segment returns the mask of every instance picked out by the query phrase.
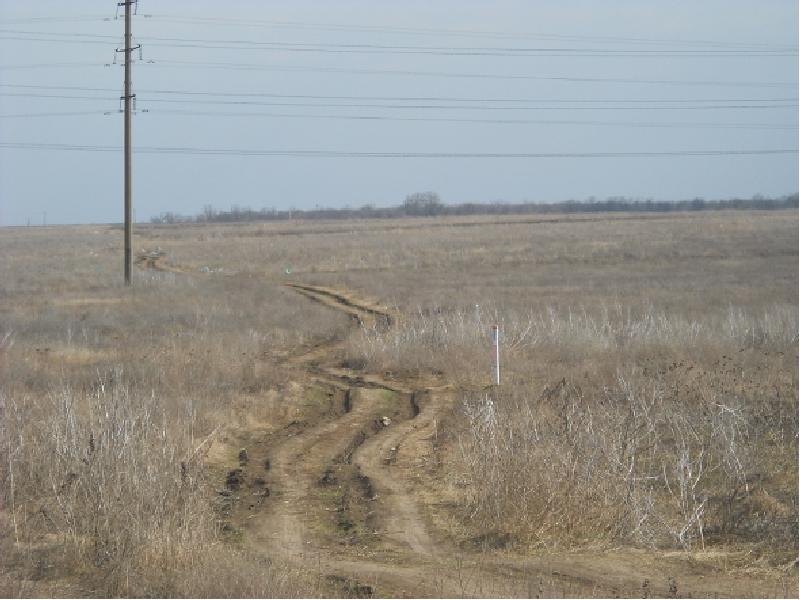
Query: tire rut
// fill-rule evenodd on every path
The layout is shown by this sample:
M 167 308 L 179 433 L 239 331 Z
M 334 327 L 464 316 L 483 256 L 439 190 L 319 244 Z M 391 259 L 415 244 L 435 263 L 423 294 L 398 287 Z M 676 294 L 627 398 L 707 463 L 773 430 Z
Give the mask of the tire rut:
M 376 548 L 355 560 L 336 549 L 320 545 L 310 530 L 297 526 L 298 516 L 285 509 L 286 499 L 272 517 L 287 520 L 282 529 L 293 533 L 294 539 L 281 536 L 321 567 L 335 574 L 373 582 L 385 593 L 411 593 L 418 596 L 469 595 L 493 585 L 495 595 L 525 595 L 526 591 L 510 588 L 504 577 L 486 574 L 468 586 L 459 565 L 450 564 L 460 550 L 437 540 L 419 506 L 408 490 L 408 484 L 393 465 L 400 444 L 413 445 L 430 436 L 436 421 L 455 399 L 451 386 L 425 386 L 407 381 L 400 382 L 373 374 L 355 373 L 349 369 L 325 364 L 326 351 L 332 354 L 341 344 L 330 342 L 325 346 L 304 355 L 303 359 L 308 375 L 321 384 L 344 389 L 351 398 L 382 391 L 395 393 L 405 407 L 403 417 L 383 430 L 364 437 L 364 427 L 376 414 L 363 405 L 329 423 L 303 433 L 303 452 L 289 444 L 278 451 L 276 464 L 284 465 L 284 474 L 294 500 L 307 494 L 321 474 L 326 475 L 337 458 L 351 461 L 368 492 L 367 499 L 376 515 Z M 310 285 L 287 284 L 304 296 L 329 308 L 347 313 L 361 326 L 377 321 L 387 327 L 396 322 L 396 316 L 378 305 L 359 302 L 350 294 Z M 368 418 L 359 419 L 350 416 L 355 412 Z M 469 568 L 481 570 L 476 561 Z M 300 466 L 292 461 L 305 462 L 305 470 Z
M 363 324 L 367 318 L 378 319 L 382 322 L 384 326 L 389 327 L 395 322 L 395 317 L 392 311 L 386 307 L 358 300 L 345 293 L 324 287 L 292 283 L 286 283 L 285 286 L 294 290 L 312 300 L 339 311 L 346 313 L 356 320 L 359 324 Z
M 253 455 L 270 463 L 265 479 L 273 493 L 256 514 L 248 515 L 245 542 L 256 550 L 266 551 L 311 569 L 318 569 L 327 579 L 361 595 L 432 597 L 641 596 L 642 584 L 663 573 L 659 565 L 652 565 L 646 556 L 629 553 L 617 556 L 600 553 L 527 556 L 465 550 L 436 537 L 436 529 L 412 494 L 413 480 L 409 465 L 395 463 L 399 448 L 424 447 L 436 430 L 437 419 L 456 401 L 452 386 L 433 387 L 407 380 L 400 381 L 330 365 L 344 340 L 328 340 L 289 359 L 288 363 L 303 370 L 315 386 L 340 391 L 342 411 L 290 433 L 274 444 L 259 443 Z M 346 508 L 330 508 L 319 491 L 323 479 L 335 480 L 332 465 L 345 464 L 355 469 L 361 490 L 361 508 L 375 529 L 372 543 L 345 544 L 323 529 L 331 520 L 332 512 Z M 359 325 L 377 324 L 387 327 L 396 322 L 396 315 L 379 305 L 357 300 L 353 295 L 322 287 L 300 284 L 285 284 L 310 300 L 350 315 Z M 726 594 L 736 583 L 725 580 L 707 583 L 700 574 L 684 576 L 695 592 L 703 595 Z M 392 422 L 382 428 L 373 426 L 387 408 L 386 394 L 403 407 Z M 653 595 L 669 595 L 671 588 L 660 591 L 653 584 Z
M 382 458 L 433 415 L 433 411 L 420 410 L 416 389 L 373 374 L 361 374 L 342 367 L 326 365 L 342 344 L 343 340 L 325 340 L 288 359 L 287 363 L 304 370 L 317 385 L 342 392 L 342 413 L 294 433 L 288 432 L 275 443 L 251 443 L 253 460 L 257 465 L 268 461 L 269 470 L 262 473 L 248 472 L 248 481 L 264 481 L 271 494 L 261 507 L 239 507 L 236 519 L 245 527 L 247 543 L 257 548 L 265 546 L 293 561 L 304 563 L 311 561 L 319 567 L 338 575 L 377 578 L 392 589 L 414 589 L 418 595 L 436 594 L 433 575 L 427 569 L 424 574 L 414 563 L 428 563 L 438 552 L 416 505 L 382 463 Z M 366 513 L 375 516 L 376 529 L 372 538 L 376 543 L 368 544 L 371 559 L 356 552 L 356 561 L 348 549 L 331 547 L 330 536 L 320 535 L 320 522 L 338 509 L 320 505 L 317 490 L 336 462 L 351 465 Z M 302 295 L 327 307 L 347 313 L 360 325 L 390 326 L 396 320 L 390 311 L 376 304 L 362 303 L 351 296 L 328 288 L 296 284 L 286 284 Z M 390 427 L 379 425 L 386 415 L 396 405 Z M 409 566 L 400 568 L 394 563 L 399 553 Z M 381 401 L 381 394 L 391 394 L 391 401 Z M 410 562 L 405 555 L 410 552 L 415 556 Z M 421 581 L 428 581 L 425 588 L 419 587 Z
M 266 536 L 273 546 L 277 545 L 295 559 L 317 549 L 312 544 L 308 524 L 309 514 L 307 501 L 324 472 L 324 468 L 332 457 L 344 453 L 352 442 L 351 432 L 361 431 L 376 415 L 368 402 L 352 401 L 352 409 L 337 418 L 298 433 L 270 451 L 270 478 L 276 491 L 272 509 L 268 511 L 270 518 L 262 519 L 256 530 L 259 537 Z
M 417 504 L 406 492 L 407 484 L 400 480 L 393 472 L 398 450 L 401 444 L 413 443 L 414 439 L 426 435 L 428 427 L 450 402 L 451 398 L 441 397 L 438 402 L 428 402 L 422 410 L 419 405 L 419 393 L 413 393 L 408 396 L 410 418 L 391 428 L 382 435 L 371 438 L 358 449 L 354 455 L 354 463 L 364 475 L 370 478 L 376 489 L 382 494 L 381 506 L 385 519 L 385 534 L 387 539 L 404 545 L 419 556 L 432 557 L 446 550 L 434 542 L 425 519 L 421 515 Z
M 450 386 L 430 387 L 392 380 L 373 374 L 363 374 L 325 363 L 343 342 L 329 341 L 294 359 L 295 365 L 304 367 L 309 376 L 320 384 L 344 390 L 351 410 L 335 419 L 306 430 L 273 450 L 272 462 L 278 493 L 267 516 L 258 528 L 256 544 L 260 541 L 300 562 L 311 563 L 329 573 L 372 583 L 384 594 L 395 595 L 409 593 L 418 596 L 465 596 L 492 589 L 495 595 L 527 595 L 524 590 L 510 587 L 504 576 L 485 572 L 474 558 L 468 567 L 482 576 L 469 583 L 461 569 L 465 564 L 451 560 L 462 551 L 435 539 L 417 503 L 407 490 L 408 484 L 391 464 L 400 444 L 413 444 L 430 435 L 435 421 L 455 399 Z M 326 544 L 313 530 L 314 509 L 319 517 L 320 507 L 303 507 L 315 486 L 339 457 L 351 461 L 368 492 L 366 496 L 376 517 L 376 546 L 353 557 L 347 552 Z M 286 284 L 304 296 L 331 309 L 347 313 L 362 327 L 377 322 L 388 328 L 397 318 L 379 305 L 360 302 L 350 294 L 316 286 Z M 382 391 L 396 394 L 405 406 L 406 415 L 383 430 L 364 436 L 363 432 L 379 413 L 369 408 L 374 399 L 369 396 Z

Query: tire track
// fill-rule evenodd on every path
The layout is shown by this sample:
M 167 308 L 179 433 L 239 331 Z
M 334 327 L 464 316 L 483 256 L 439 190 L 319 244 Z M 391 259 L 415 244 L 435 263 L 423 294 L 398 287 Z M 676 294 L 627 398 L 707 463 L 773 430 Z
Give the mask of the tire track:
M 669 568 L 681 578 L 682 594 L 736 596 L 741 582 L 727 576 L 705 578 L 702 570 L 687 571 L 685 564 L 673 563 L 636 551 L 623 552 L 545 553 L 529 556 L 464 550 L 437 538 L 437 529 L 411 493 L 414 486 L 408 465 L 394 464 L 400 447 L 423 448 L 435 431 L 435 424 L 457 399 L 453 389 L 447 386 L 432 387 L 406 380 L 396 381 L 372 374 L 357 373 L 337 365 L 334 359 L 345 341 L 327 340 L 287 360 L 305 373 L 315 387 L 340 391 L 342 410 L 286 433 L 277 440 L 256 442 L 253 451 L 258 463 L 270 465 L 261 475 L 275 493 L 253 513 L 238 512 L 246 530 L 245 543 L 255 550 L 291 561 L 301 567 L 317 571 L 331 583 L 366 595 L 428 597 L 589 597 L 641 596 L 644 581 L 648 595 L 674 597 Z M 351 464 L 368 492 L 360 499 L 362 512 L 369 514 L 372 542 L 347 545 L 323 529 L 336 511 L 320 492 L 321 481 L 336 462 Z M 357 324 L 390 326 L 397 322 L 397 315 L 378 304 L 360 301 L 353 295 L 328 288 L 301 284 L 285 284 L 310 300 L 350 315 Z M 389 426 L 374 428 L 386 410 L 388 392 L 400 412 Z
M 258 529 L 259 534 L 266 535 L 271 545 L 276 546 L 287 552 L 291 558 L 297 559 L 309 553 L 310 537 L 308 524 L 307 499 L 313 495 L 312 489 L 321 475 L 320 465 L 326 464 L 330 458 L 343 453 L 351 442 L 348 432 L 359 431 L 377 415 L 369 403 L 357 399 L 351 403 L 352 409 L 340 417 L 306 430 L 293 436 L 270 452 L 270 479 L 276 483 L 276 506 L 270 513 L 273 518 L 263 519 Z
M 412 408 L 410 418 L 379 435 L 372 436 L 358 447 L 353 457 L 353 462 L 361 474 L 367 477 L 380 496 L 379 509 L 383 517 L 386 540 L 402 544 L 418 555 L 429 557 L 437 554 L 437 548 L 431 537 L 415 503 L 404 490 L 402 483 L 384 468 L 401 442 L 415 431 L 434 419 L 443 409 L 444 402 L 428 402 L 426 410 L 420 411 L 417 395 L 430 390 L 416 390 L 376 376 L 355 375 L 347 369 L 324 367 L 318 367 L 313 374 L 319 379 L 350 385 L 356 389 L 383 389 L 404 395 Z M 334 309 L 348 312 L 360 325 L 364 325 L 367 318 L 381 319 L 387 328 L 397 321 L 387 308 L 358 301 L 348 294 L 327 288 L 296 284 L 286 284 L 311 299 Z
M 346 313 L 356 320 L 359 324 L 364 324 L 367 319 L 378 319 L 387 328 L 392 326 L 395 322 L 395 313 L 390 309 L 375 303 L 370 303 L 356 299 L 346 293 L 324 287 L 293 283 L 283 284 L 312 300 L 335 310 Z
M 317 383 L 347 390 L 354 399 L 351 412 L 305 431 L 273 451 L 276 483 L 283 491 L 261 528 L 259 538 L 276 552 L 283 552 L 301 563 L 312 564 L 326 572 L 361 582 L 369 582 L 384 595 L 447 596 L 529 596 L 528 575 L 509 578 L 509 567 L 504 564 L 485 570 L 482 556 L 463 559 L 462 551 L 436 539 L 418 505 L 408 490 L 408 484 L 391 465 L 393 455 L 401 444 L 415 444 L 431 434 L 435 420 L 455 401 L 451 386 L 431 387 L 390 380 L 371 374 L 357 374 L 348 369 L 328 364 L 333 353 L 343 344 L 343 340 L 323 343 L 295 360 Z M 321 541 L 311 528 L 313 513 L 304 503 L 327 465 L 342 452 L 353 445 L 352 461 L 360 476 L 366 479 L 374 495 L 367 499 L 377 516 L 376 547 L 371 555 L 352 556 Z M 353 295 L 328 288 L 297 284 L 285 284 L 304 296 L 331 309 L 348 313 L 359 326 L 369 326 L 380 320 L 387 327 L 396 322 L 396 316 L 380 305 L 360 301 Z M 408 417 L 380 432 L 359 439 L 365 428 L 380 413 L 369 409 L 375 393 L 388 390 L 402 398 L 408 409 Z
M 382 595 L 445 596 L 530 596 L 530 574 L 511 576 L 508 565 L 493 565 L 489 571 L 483 567 L 483 557 L 463 557 L 463 551 L 437 539 L 408 488 L 408 483 L 392 463 L 400 444 L 419 445 L 433 432 L 435 422 L 455 401 L 452 386 L 431 386 L 391 380 L 372 374 L 357 374 L 348 369 L 327 364 L 325 360 L 341 346 L 342 341 L 323 344 L 300 358 L 310 376 L 319 383 L 345 389 L 356 398 L 351 413 L 303 433 L 301 438 L 277 449 L 277 463 L 284 467 L 284 482 L 288 489 L 287 497 L 269 517 L 287 523 L 275 525 L 285 533 L 272 538 L 281 544 L 290 544 L 299 551 L 295 558 L 342 577 L 372 584 Z M 294 501 L 307 496 L 322 470 L 344 449 L 354 445 L 351 461 L 375 494 L 369 499 L 378 522 L 376 533 L 377 548 L 371 555 L 352 557 L 339 549 L 319 543 L 308 525 L 309 512 L 299 513 L 288 508 Z M 287 284 L 302 295 L 331 309 L 348 313 L 358 325 L 368 326 L 380 319 L 386 327 L 397 322 L 396 315 L 380 305 L 360 301 L 351 294 L 311 285 Z M 368 409 L 371 394 L 382 390 L 395 393 L 407 407 L 408 417 L 380 432 L 358 439 L 364 428 L 379 413 Z M 535 572 L 540 577 L 551 578 L 539 568 Z M 605 595 L 612 595 L 609 586 Z
M 312 564 L 337 576 L 371 582 L 384 590 L 402 590 L 419 595 L 441 595 L 441 576 L 430 566 L 435 557 L 443 552 L 432 539 L 416 504 L 382 462 L 384 457 L 411 435 L 419 431 L 440 412 L 432 400 L 420 412 L 417 389 L 371 374 L 357 374 L 348 369 L 328 364 L 344 340 L 327 340 L 287 360 L 290 364 L 305 371 L 318 385 L 344 391 L 344 414 L 292 434 L 270 448 L 253 449 L 258 462 L 270 461 L 270 472 L 264 476 L 273 492 L 263 514 L 245 515 L 248 544 L 256 548 L 266 547 L 299 564 Z M 371 491 L 363 500 L 377 524 L 369 557 L 357 556 L 357 560 L 345 549 L 332 547 L 319 532 L 319 521 L 335 510 L 314 499 L 321 479 L 334 461 L 343 455 L 353 464 L 359 480 Z M 285 284 L 308 299 L 349 315 L 361 326 L 390 326 L 397 321 L 391 310 L 376 303 L 363 302 L 348 294 L 327 288 L 297 284 Z M 395 408 L 401 412 L 391 426 L 375 431 L 374 426 L 387 411 L 379 396 L 387 392 L 393 394 Z M 402 556 L 402 566 L 396 564 L 398 555 Z

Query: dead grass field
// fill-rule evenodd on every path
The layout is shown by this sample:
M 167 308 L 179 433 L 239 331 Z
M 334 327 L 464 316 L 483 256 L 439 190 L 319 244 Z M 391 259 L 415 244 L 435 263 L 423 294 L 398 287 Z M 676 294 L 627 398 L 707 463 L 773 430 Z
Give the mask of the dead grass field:
M 658 215 L 616 214 L 137 227 L 134 250 L 163 250 L 165 258 L 136 270 L 134 288 L 121 286 L 121 230 L 105 226 L 0 229 L 0 565 L 0 595 L 241 596 L 487 595 L 504 596 L 797 596 L 798 505 L 798 212 L 723 211 Z M 498 322 L 503 336 L 503 385 L 492 387 L 488 326 Z M 305 297 L 285 283 L 311 284 Z

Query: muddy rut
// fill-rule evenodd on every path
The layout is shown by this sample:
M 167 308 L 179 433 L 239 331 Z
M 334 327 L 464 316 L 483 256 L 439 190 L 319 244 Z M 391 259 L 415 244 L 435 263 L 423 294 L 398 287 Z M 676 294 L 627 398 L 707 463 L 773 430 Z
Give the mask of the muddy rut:
M 254 514 L 254 502 L 236 508 L 234 519 L 246 526 L 246 544 L 325 571 L 332 581 L 345 581 L 347 591 L 358 590 L 358 595 L 440 595 L 444 587 L 430 560 L 441 552 L 428 533 L 428 525 L 402 483 L 391 472 L 398 446 L 426 433 L 426 426 L 450 400 L 445 386 L 420 388 L 378 376 L 356 373 L 335 363 L 337 351 L 344 340 L 329 340 L 286 360 L 291 367 L 303 370 L 309 379 L 334 397 L 335 410 L 328 417 L 248 447 L 248 473 L 242 479 L 263 482 L 270 490 L 270 501 Z M 328 288 L 288 283 L 288 287 L 322 306 L 348 314 L 357 325 L 391 327 L 397 318 L 389 309 Z M 420 398 L 432 399 L 435 393 L 437 400 L 421 403 Z
M 232 526 L 242 532 L 243 543 L 254 550 L 320 574 L 334 594 L 357 596 L 476 597 L 606 596 L 757 596 L 770 593 L 732 575 L 717 577 L 706 568 L 688 569 L 684 558 L 670 559 L 643 551 L 548 553 L 524 556 L 498 551 L 482 551 L 452 542 L 420 495 L 418 460 L 430 458 L 437 422 L 456 400 L 456 391 L 450 386 L 356 372 L 341 365 L 342 339 L 330 339 L 287 358 L 284 366 L 296 372 L 306 394 L 324 397 L 328 409 L 293 421 L 277 432 L 238 431 L 235 438 L 246 452 L 239 468 L 228 474 L 227 516 Z M 355 326 L 393 327 L 400 316 L 384 306 L 332 288 L 295 283 L 286 286 L 324 309 L 349 314 Z

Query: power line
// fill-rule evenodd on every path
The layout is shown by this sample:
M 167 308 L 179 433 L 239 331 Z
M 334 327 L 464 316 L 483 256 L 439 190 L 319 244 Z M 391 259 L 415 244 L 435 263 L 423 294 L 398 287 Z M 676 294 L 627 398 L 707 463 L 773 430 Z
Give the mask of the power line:
M 542 76 L 486 73 L 377 69 L 365 69 L 330 67 L 267 65 L 256 63 L 222 62 L 205 62 L 182 60 L 160 60 L 147 63 L 159 66 L 184 66 L 189 67 L 246 70 L 259 70 L 293 72 L 293 71 L 306 72 L 342 73 L 364 75 L 393 75 L 450 78 L 547 81 L 587 83 L 600 83 L 641 84 L 738 87 L 787 87 L 796 88 L 798 84 L 787 82 L 767 82 L 696 80 L 678 80 L 565 76 Z
M 118 100 L 119 98 L 104 96 L 69 95 L 59 94 L 47 94 L 35 92 L 1 92 L 0 96 L 13 97 L 46 98 L 61 99 L 84 100 L 90 100 L 109 101 Z
M 698 129 L 770 130 L 797 130 L 799 125 L 785 125 L 773 123 L 756 123 L 662 122 L 579 120 L 496 119 L 431 117 L 407 117 L 387 115 L 346 115 L 330 114 L 267 112 L 240 112 L 165 110 L 157 110 L 147 109 L 140 112 L 155 116 L 164 115 L 193 117 L 197 116 L 251 118 L 283 118 L 326 120 L 351 120 L 367 122 L 382 121 L 471 124 L 534 125 L 563 126 L 561 125 L 677 129 L 681 128 Z M 16 114 L 0 114 L 0 119 L 73 116 L 108 116 L 119 111 L 96 110 L 90 111 L 28 113 Z
M 69 68 L 98 67 L 104 66 L 104 63 L 96 62 L 50 62 L 48 63 L 35 63 L 11 65 L 0 65 L 0 70 L 44 69 L 48 68 L 53 69 Z
M 542 52 L 555 51 L 617 53 L 671 54 L 698 53 L 724 54 L 744 52 L 748 53 L 765 54 L 793 52 L 797 53 L 798 47 L 769 47 L 757 50 L 747 45 L 748 51 L 736 44 L 727 44 L 738 49 L 728 50 L 717 48 L 705 50 L 696 49 L 686 50 L 678 50 L 671 48 L 667 50 L 627 49 L 609 49 L 585 47 L 522 47 L 494 46 L 440 46 L 394 45 L 367 43 L 340 43 L 294 42 L 283 41 L 269 42 L 253 40 L 207 38 L 192 38 L 148 36 L 149 41 L 234 44 L 248 46 L 282 47 L 286 46 L 328 48 L 397 50 L 461 51 L 502 52 Z M 84 32 L 55 32 L 8 29 L 0 29 L 0 33 L 7 34 L 102 39 L 116 39 L 117 36 Z M 586 39 L 570 37 L 569 39 Z M 593 40 L 598 38 L 588 38 Z
M 789 47 L 785 45 L 776 45 L 759 42 L 724 42 L 716 40 L 696 40 L 610 36 L 541 33 L 524 33 L 455 29 L 413 28 L 401 27 L 343 24 L 326 24 L 289 21 L 240 19 L 228 17 L 187 17 L 183 15 L 155 14 L 145 14 L 145 18 L 153 18 L 158 21 L 189 24 L 220 25 L 250 27 L 281 27 L 330 31 L 351 31 L 365 33 L 382 33 L 422 35 L 429 35 L 439 37 L 468 37 L 514 39 L 542 39 L 568 41 L 578 40 L 612 44 L 625 43 L 652 44 L 678 44 L 729 47 Z
M 639 105 L 613 106 L 606 105 L 594 106 L 583 105 L 579 106 L 521 106 L 475 105 L 411 104 L 345 103 L 336 104 L 320 102 L 281 102 L 238 100 L 201 100 L 193 99 L 189 100 L 166 98 L 148 98 L 147 102 L 154 103 L 193 104 L 236 106 L 277 106 L 300 107 L 387 109 L 402 110 L 425 110 L 520 111 L 551 110 L 670 110 L 709 110 L 796 108 L 798 103 L 752 104 L 723 104 L 662 106 L 658 105 L 649 106 Z
M 7 20 L 0 20 L 0 26 L 26 24 L 55 23 L 90 22 L 106 22 L 114 20 L 110 17 L 101 15 L 75 15 L 71 16 L 60 16 L 38 17 L 24 17 Z
M 770 130 L 797 130 L 799 125 L 784 125 L 773 123 L 755 123 L 661 122 L 580 120 L 492 119 L 486 118 L 409 117 L 386 115 L 346 115 L 330 114 L 267 112 L 228 112 L 214 111 L 156 110 L 148 109 L 140 112 L 153 116 L 163 115 L 192 117 L 201 116 L 213 117 L 302 119 L 327 120 L 352 120 L 366 122 L 384 121 L 469 124 L 532 125 L 560 126 L 564 125 L 587 126 L 677 129 L 681 128 L 698 129 Z M 72 116 L 107 116 L 119 111 L 96 110 L 94 111 L 53 112 L 18 114 L 0 114 L 0 119 Z
M 644 111 L 655 110 L 708 110 L 797 108 L 798 102 L 785 102 L 766 104 L 719 104 L 687 105 L 683 104 L 667 106 L 634 104 L 615 106 L 606 105 L 590 106 L 586 105 L 576 106 L 517 106 L 479 105 L 413 104 L 362 103 L 290 102 L 257 101 L 253 100 L 213 100 L 162 98 L 148 98 L 147 103 L 193 104 L 235 106 L 270 106 L 293 107 L 337 108 L 393 109 L 400 110 L 469 110 L 514 111 L 549 110 L 640 110 Z M 67 99 L 76 100 L 115 100 L 109 97 L 78 95 L 50 94 L 35 92 L 1 92 L 0 96 Z
M 685 150 L 646 152 L 590 152 L 568 153 L 539 153 L 435 152 L 361 152 L 322 150 L 286 150 L 180 147 L 139 147 L 134 151 L 139 154 L 169 155 L 216 156 L 261 156 L 307 158 L 367 158 L 450 159 L 568 159 L 595 158 L 638 158 L 769 155 L 798 154 L 798 149 L 694 150 Z M 35 143 L 27 142 L 0 142 L 0 148 L 6 149 L 93 152 L 114 153 L 119 152 L 119 148 L 115 146 Z
M 359 69 L 355 68 L 300 66 L 231 62 L 208 62 L 181 60 L 146 60 L 148 67 L 220 69 L 227 70 L 336 73 L 362 75 L 399 76 L 442 78 L 543 81 L 553 81 L 575 83 L 605 83 L 643 85 L 687 86 L 700 87 L 738 87 L 797 88 L 797 84 L 789 82 L 723 81 L 713 80 L 669 80 L 630 78 L 615 78 L 568 76 L 544 76 L 484 73 L 379 69 Z M 44 63 L 9 65 L 0 65 L 0 70 L 77 67 L 97 67 L 110 65 L 97 62 L 72 62 L 70 63 Z
M 538 39 L 565 41 L 589 41 L 594 43 L 615 44 L 624 43 L 658 45 L 672 45 L 679 44 L 697 46 L 750 48 L 797 49 L 785 43 L 777 45 L 763 42 L 735 42 L 715 40 L 676 39 L 633 37 L 543 33 L 539 32 L 509 32 L 468 29 L 416 28 L 378 25 L 333 24 L 226 17 L 188 17 L 184 15 L 158 14 L 144 14 L 146 18 L 161 22 L 197 25 L 222 25 L 253 28 L 276 27 L 330 31 L 341 31 L 367 33 L 389 33 L 393 34 L 444 37 L 463 37 L 529 40 Z M 81 16 L 58 16 L 22 18 L 0 21 L 0 26 L 29 23 L 34 24 L 41 23 L 110 21 L 110 17 L 87 15 Z
M 142 89 L 142 93 L 165 95 L 209 96 L 220 97 L 258 97 L 290 99 L 389 101 L 418 102 L 422 101 L 439 102 L 502 103 L 656 103 L 707 103 L 734 102 L 738 103 L 749 102 L 798 102 L 798 97 L 780 98 L 657 98 L 641 99 L 633 98 L 611 99 L 592 99 L 582 98 L 574 99 L 552 98 L 501 98 L 441 96 L 367 96 L 304 94 L 285 94 L 269 92 L 213 92 L 193 90 L 158 89 Z M 114 92 L 114 89 L 83 86 L 67 86 L 32 84 L 20 84 L 0 83 L 0 88 L 11 88 L 103 92 Z
M 103 111 L 98 110 L 94 111 L 83 111 L 61 112 L 22 113 L 10 114 L 0 114 L 0 119 L 23 118 L 55 117 L 90 116 L 97 116 L 111 114 L 107 111 Z
M 605 49 L 574 47 L 463 47 L 441 46 L 396 46 L 377 44 L 336 44 L 297 42 L 263 42 L 248 40 L 220 40 L 196 38 L 179 38 L 150 36 L 145 38 L 149 45 L 159 47 L 249 50 L 312 53 L 349 54 L 396 54 L 459 56 L 518 57 L 690 57 L 795 57 L 798 53 L 796 49 L 736 50 L 711 49 L 707 50 L 679 50 Z M 67 43 L 105 43 L 99 40 L 113 38 L 114 36 L 75 32 L 67 33 L 0 30 L 0 39 L 10 40 Z
M 720 55 L 748 56 L 769 55 L 781 56 L 786 55 L 797 56 L 797 49 L 759 50 L 671 50 L 613 49 L 554 47 L 473 47 L 427 46 L 371 44 L 343 44 L 296 42 L 265 42 L 245 40 L 221 40 L 155 37 L 149 37 L 147 39 L 162 42 L 233 44 L 246 47 L 273 48 L 287 49 L 298 48 L 303 50 L 320 49 L 348 51 L 373 51 L 398 52 L 441 53 L 490 54 L 495 53 L 499 54 L 556 53 L 558 52 L 620 55 L 684 55 L 697 56 L 706 54 L 715 56 Z
M 428 117 L 408 117 L 385 115 L 351 115 L 245 112 L 214 112 L 170 110 L 148 110 L 149 114 L 155 116 L 162 114 L 182 116 L 239 117 L 249 118 L 256 117 L 340 120 L 375 121 L 425 122 L 493 124 L 522 125 L 554 125 L 601 126 L 647 128 L 697 128 L 720 129 L 756 129 L 797 130 L 799 125 L 786 125 L 759 123 L 752 124 L 735 123 L 677 122 L 604 121 L 592 120 L 567 120 L 495 119 Z

